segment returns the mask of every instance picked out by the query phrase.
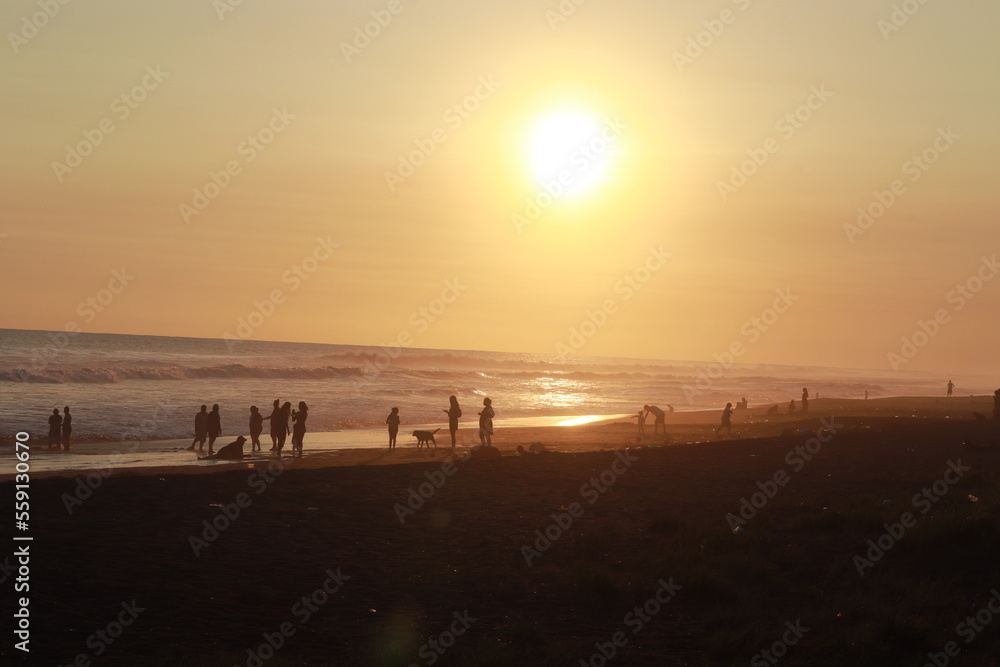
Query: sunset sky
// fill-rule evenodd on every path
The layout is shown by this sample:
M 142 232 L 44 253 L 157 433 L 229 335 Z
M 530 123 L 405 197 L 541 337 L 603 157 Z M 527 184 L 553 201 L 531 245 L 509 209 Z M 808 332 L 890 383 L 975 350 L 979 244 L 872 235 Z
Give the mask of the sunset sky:
M 576 354 L 708 361 L 738 341 L 746 346 L 740 362 L 886 368 L 924 321 L 939 319 L 904 370 L 998 373 L 997 314 L 1000 310 L 998 160 L 1000 153 L 1000 72 L 996 36 L 1000 5 L 994 0 L 955 3 L 877 0 L 608 1 L 357 0 L 280 2 L 217 0 L 56 2 L 11 0 L 0 9 L 3 30 L 0 261 L 8 284 L 0 296 L 0 327 L 56 330 L 75 322 L 83 331 L 219 338 L 237 332 L 239 321 L 278 291 L 274 313 L 246 331 L 255 339 L 382 345 L 408 334 L 416 347 L 555 353 L 592 314 Z M 779 300 L 782 313 L 764 330 L 751 322 Z M 859 207 L 874 215 L 859 225 Z

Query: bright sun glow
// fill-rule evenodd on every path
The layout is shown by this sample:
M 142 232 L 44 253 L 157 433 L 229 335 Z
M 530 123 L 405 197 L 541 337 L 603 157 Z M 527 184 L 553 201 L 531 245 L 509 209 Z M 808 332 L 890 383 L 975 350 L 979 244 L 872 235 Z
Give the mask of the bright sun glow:
M 562 110 L 548 115 L 539 120 L 531 130 L 527 144 L 528 162 L 532 176 L 537 186 L 546 190 L 556 199 L 564 195 L 576 197 L 590 193 L 607 179 L 620 138 L 619 131 L 612 122 L 607 122 L 596 115 L 578 110 Z

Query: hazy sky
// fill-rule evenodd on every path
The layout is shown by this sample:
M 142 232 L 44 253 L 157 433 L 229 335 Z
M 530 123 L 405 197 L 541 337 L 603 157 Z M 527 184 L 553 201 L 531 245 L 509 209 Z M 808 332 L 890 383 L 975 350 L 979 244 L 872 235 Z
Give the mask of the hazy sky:
M 889 368 L 893 352 L 900 369 L 1000 373 L 996 326 L 1000 303 L 998 249 L 1000 118 L 1000 5 L 993 0 L 895 3 L 889 0 L 805 0 L 484 2 L 479 0 L 309 1 L 220 0 L 41 2 L 10 0 L 0 10 L 6 45 L 0 63 L 2 132 L 0 254 L 7 285 L 0 296 L 1 327 L 85 331 L 323 342 L 556 353 L 559 343 L 576 354 L 710 360 L 738 343 L 739 361 Z

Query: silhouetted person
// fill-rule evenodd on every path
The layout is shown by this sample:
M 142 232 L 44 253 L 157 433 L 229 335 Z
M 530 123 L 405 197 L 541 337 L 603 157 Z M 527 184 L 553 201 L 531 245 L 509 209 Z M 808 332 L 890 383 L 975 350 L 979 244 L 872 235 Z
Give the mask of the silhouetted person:
M 270 421 L 269 430 L 269 434 L 272 441 L 272 447 L 269 451 L 277 451 L 278 431 L 279 433 L 278 424 L 280 417 L 280 412 L 281 412 L 279 399 L 275 399 L 273 402 L 273 408 L 271 414 L 263 419 Z
M 645 410 L 647 417 L 651 413 L 655 416 L 654 425 L 654 435 L 656 435 L 658 426 L 662 426 L 664 435 L 666 434 L 665 429 L 665 414 L 663 410 L 654 405 L 644 405 L 643 408 Z
M 801 403 L 801 411 L 804 415 L 808 413 L 809 403 L 809 394 L 807 388 L 803 388 L 802 392 Z
M 644 435 L 645 414 L 641 409 L 636 416 L 631 417 L 637 420 L 637 424 L 638 428 L 637 433 L 637 437 L 640 437 Z
M 492 402 L 490 398 L 483 398 L 484 409 L 479 412 L 479 434 L 482 446 L 492 446 L 491 438 L 493 434 L 493 420 L 495 412 L 492 406 Z
M 947 385 L 947 394 L 948 398 L 953 396 L 953 392 L 954 386 L 953 382 L 949 380 L 948 384 Z
M 675 410 L 673 406 L 669 404 L 668 405 L 668 412 L 672 414 L 676 411 Z
M 303 400 L 298 405 L 298 411 L 292 411 L 293 430 L 292 437 L 292 454 L 294 458 L 297 454 L 300 459 L 302 457 L 304 436 L 306 432 L 306 420 L 308 416 L 308 406 Z
M 220 436 L 222 431 L 221 422 L 221 417 L 218 404 L 213 404 L 211 412 L 209 412 L 207 420 L 208 448 L 208 454 L 211 455 L 214 453 L 214 441 Z
M 285 402 L 281 407 L 278 413 L 277 422 L 277 433 L 276 452 L 279 458 L 287 437 L 290 431 L 289 423 L 291 416 L 291 409 L 292 407 L 290 402 Z
M 60 443 L 62 418 L 59 413 L 58 407 L 56 408 L 48 419 L 49 428 L 48 441 L 49 448 L 58 448 Z
M 208 429 L 208 420 L 207 405 L 202 405 L 199 412 L 196 414 L 194 422 L 195 435 L 192 444 L 187 449 L 192 451 L 197 443 L 199 445 L 198 450 L 202 451 L 207 437 Z
M 72 419 L 69 406 L 64 406 L 64 414 L 61 428 L 62 438 L 62 444 L 65 451 L 69 451 L 70 447 L 70 442 L 72 431 Z
M 400 420 L 398 407 L 393 407 L 390 414 L 384 422 L 388 425 L 389 447 L 390 451 L 395 448 Z
M 718 435 L 724 427 L 726 429 L 731 436 L 731 420 L 733 412 L 733 406 L 731 402 L 726 404 L 721 420 L 721 424 L 717 429 L 716 434 Z
M 249 425 L 252 447 L 252 452 L 261 451 L 262 447 L 259 439 L 263 429 L 263 422 L 264 418 L 261 414 L 256 406 L 251 406 L 250 410 Z
M 793 414 L 796 412 L 796 408 L 794 400 L 791 400 L 789 406 L 789 414 Z
M 451 445 L 454 450 L 456 444 L 456 435 L 458 428 L 458 419 L 463 415 L 456 397 L 453 395 L 449 397 L 450 405 L 449 409 L 443 411 L 448 414 L 449 424 L 449 429 L 451 437 Z
M 748 409 L 748 399 L 744 396 L 740 402 L 738 402 L 737 407 L 741 409 Z
M 993 420 L 1000 420 L 1000 389 L 997 389 L 994 395 Z

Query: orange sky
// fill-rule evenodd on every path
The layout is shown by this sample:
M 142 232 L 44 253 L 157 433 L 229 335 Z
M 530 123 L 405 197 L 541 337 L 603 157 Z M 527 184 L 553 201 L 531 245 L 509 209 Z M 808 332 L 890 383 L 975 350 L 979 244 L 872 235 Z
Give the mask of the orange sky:
M 1000 373 L 995 327 L 1000 297 L 996 233 L 1000 99 L 994 30 L 1000 11 L 996 2 L 906 4 L 912 16 L 887 1 L 849 0 L 820 6 L 789 0 L 665 3 L 592 0 L 562 15 L 563 2 L 416 0 L 284 3 L 207 1 L 68 3 L 46 17 L 35 2 L 12 0 L 0 10 L 8 46 L 0 62 L 3 83 L 0 254 L 9 285 L 0 296 L 1 326 L 205 337 L 242 336 L 264 339 L 380 345 L 404 338 L 414 346 L 708 360 L 738 344 L 740 361 L 982 373 Z

